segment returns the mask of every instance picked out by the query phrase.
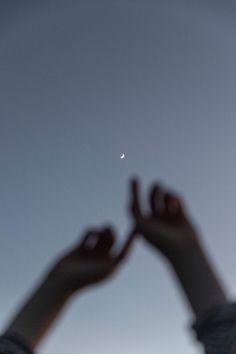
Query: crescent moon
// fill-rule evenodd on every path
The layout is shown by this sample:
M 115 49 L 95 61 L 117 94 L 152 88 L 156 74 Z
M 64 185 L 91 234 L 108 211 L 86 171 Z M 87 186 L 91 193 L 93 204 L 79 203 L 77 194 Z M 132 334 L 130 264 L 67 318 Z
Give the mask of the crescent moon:
M 125 154 L 122 154 L 120 157 L 120 159 L 124 159 L 125 158 Z

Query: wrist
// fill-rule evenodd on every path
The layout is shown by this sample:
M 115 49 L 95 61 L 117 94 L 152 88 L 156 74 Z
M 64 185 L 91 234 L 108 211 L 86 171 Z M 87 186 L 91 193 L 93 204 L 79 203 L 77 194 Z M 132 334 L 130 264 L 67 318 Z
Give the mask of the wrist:
M 191 236 L 193 237 L 188 237 L 188 239 L 180 244 L 176 247 L 169 251 L 167 256 L 166 254 L 166 256 L 169 261 L 174 268 L 182 264 L 186 265 L 187 264 L 191 264 L 197 262 L 195 261 L 204 257 L 204 253 L 203 248 L 199 239 L 196 235 Z
M 43 287 L 45 287 L 46 291 L 47 291 L 54 296 L 55 296 L 55 301 L 56 299 L 61 300 L 69 300 L 69 299 L 73 293 L 73 292 L 69 283 L 67 279 L 59 272 L 55 269 L 53 269 L 46 277 L 44 281 L 43 282 Z
M 206 311 L 216 305 L 224 304 L 227 300 L 227 296 L 224 288 L 215 270 L 212 266 L 208 255 L 199 242 L 195 247 L 183 249 L 178 255 L 170 260 L 171 266 L 181 285 L 185 293 L 196 316 L 198 317 Z
M 70 297 L 69 293 L 61 281 L 61 279 L 51 272 L 40 282 L 40 284 L 22 307 L 16 317 L 11 321 L 6 330 L 6 333 L 12 333 L 25 339 L 33 349 L 36 347 L 55 319 L 67 303 Z

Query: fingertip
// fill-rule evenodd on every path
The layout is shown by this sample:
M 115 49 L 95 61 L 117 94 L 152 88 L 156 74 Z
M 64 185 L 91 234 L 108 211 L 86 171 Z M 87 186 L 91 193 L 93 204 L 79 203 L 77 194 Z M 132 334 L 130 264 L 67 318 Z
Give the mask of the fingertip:
M 134 194 L 137 193 L 138 187 L 138 179 L 134 177 L 131 179 L 131 180 L 130 184 L 132 193 Z
M 181 198 L 175 194 L 170 192 L 167 192 L 165 195 L 165 202 L 169 213 L 175 215 L 179 215 L 183 213 L 183 209 L 182 202 Z
M 161 189 L 160 185 L 157 183 L 153 184 L 150 188 L 150 197 L 153 197 L 151 198 L 158 196 L 159 196 Z
M 133 175 L 133 177 L 132 175 L 130 179 L 131 183 L 139 181 L 137 180 L 139 179 L 137 175 Z
M 159 216 L 163 209 L 162 206 L 162 189 L 160 183 L 156 183 L 151 186 L 149 194 L 149 201 L 151 210 L 154 216 Z
M 138 214 L 140 213 L 139 198 L 139 182 L 137 177 L 133 177 L 130 182 L 130 186 L 131 198 L 129 205 L 129 211 L 134 215 Z
M 82 242 L 86 242 L 87 239 L 98 233 L 98 230 L 94 227 L 89 227 L 91 228 L 87 228 L 84 232 L 82 238 Z
M 84 233 L 82 239 L 79 243 L 77 248 L 80 249 L 82 249 L 90 246 L 95 243 L 99 233 L 97 229 L 93 228 L 89 228 L 91 229 L 87 229 Z
M 113 234 L 115 233 L 113 226 L 109 225 L 111 224 L 107 224 L 103 226 L 101 230 L 103 232 Z

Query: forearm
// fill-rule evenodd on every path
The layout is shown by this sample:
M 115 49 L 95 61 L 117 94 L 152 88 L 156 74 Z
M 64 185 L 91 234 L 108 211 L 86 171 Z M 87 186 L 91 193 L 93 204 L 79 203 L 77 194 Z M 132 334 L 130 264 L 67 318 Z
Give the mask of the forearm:
M 197 318 L 214 306 L 223 304 L 227 302 L 227 298 L 225 292 L 208 259 L 199 241 L 197 245 L 190 250 L 181 252 L 180 251 L 179 255 L 171 260 L 171 264 L 192 309 Z
M 35 349 L 38 344 L 50 328 L 55 320 L 61 312 L 70 296 L 64 291 L 61 283 L 55 276 L 48 276 L 34 292 L 23 306 L 7 328 L 5 333 L 14 333 L 22 337 L 28 342 L 32 349 Z

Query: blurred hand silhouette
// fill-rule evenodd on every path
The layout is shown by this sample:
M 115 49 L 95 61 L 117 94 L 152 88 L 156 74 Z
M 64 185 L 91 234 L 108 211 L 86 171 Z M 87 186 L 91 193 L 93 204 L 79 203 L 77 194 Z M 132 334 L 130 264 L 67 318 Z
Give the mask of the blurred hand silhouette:
M 170 260 L 178 256 L 184 251 L 190 250 L 197 245 L 197 234 L 192 224 L 187 216 L 182 200 L 175 194 L 169 191 L 164 190 L 159 184 L 154 184 L 151 189 L 148 202 L 149 206 L 149 211 L 145 213 L 143 210 L 143 203 L 140 202 L 140 189 L 138 179 L 133 179 L 131 182 L 131 196 L 130 209 L 135 224 L 136 232 L 143 235 L 144 238 Z
M 127 239 L 121 250 L 114 252 L 113 248 L 116 238 L 114 231 L 110 228 L 105 228 L 100 231 L 92 230 L 86 233 L 82 241 L 71 250 L 60 258 L 53 269 L 52 274 L 59 276 L 61 281 L 69 290 L 73 292 L 90 285 L 92 285 L 103 281 L 113 274 L 118 267 L 127 256 L 133 242 L 135 236 L 132 232 Z
M 49 330 L 72 295 L 73 295 L 79 290 L 91 285 L 102 282 L 114 273 L 118 267 L 126 258 L 133 242 L 135 236 L 134 232 L 130 233 L 121 249 L 115 252 L 113 248 L 116 238 L 114 231 L 110 228 L 105 228 L 99 231 L 95 229 L 85 233 L 83 240 L 61 256 L 54 264 L 49 272 L 38 287 L 33 292 L 19 311 L 14 317 L 6 329 L 5 333 L 13 333 L 25 339 L 32 349 L 36 348 L 39 343 Z

